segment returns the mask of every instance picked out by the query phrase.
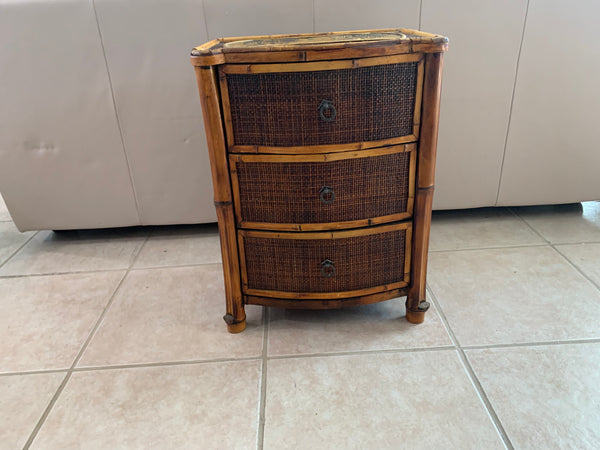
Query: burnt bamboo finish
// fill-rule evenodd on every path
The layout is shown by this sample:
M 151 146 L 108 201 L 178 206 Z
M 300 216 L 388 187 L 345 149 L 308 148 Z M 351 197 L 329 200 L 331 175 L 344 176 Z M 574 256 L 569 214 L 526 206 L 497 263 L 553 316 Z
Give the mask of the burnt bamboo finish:
M 396 29 L 218 39 L 193 49 L 191 59 L 196 71 L 208 141 L 225 276 L 226 314 L 224 318 L 231 333 L 245 329 L 244 304 L 313 309 L 329 309 L 377 302 L 406 295 L 407 319 L 415 324 L 423 321 L 428 304 L 425 300 L 426 269 L 433 190 L 443 51 L 447 50 L 447 38 L 414 30 Z

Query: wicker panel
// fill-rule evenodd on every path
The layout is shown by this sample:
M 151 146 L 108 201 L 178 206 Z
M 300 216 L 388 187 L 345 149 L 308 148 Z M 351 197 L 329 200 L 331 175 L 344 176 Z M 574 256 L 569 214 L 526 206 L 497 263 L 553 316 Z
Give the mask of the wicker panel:
M 248 237 L 244 238 L 246 259 L 245 264 L 249 289 L 304 293 L 325 293 L 358 290 L 404 281 L 406 229 L 399 229 L 376 234 L 335 239 L 311 240 L 308 233 L 306 239 L 290 239 Z M 322 262 L 328 259 L 334 263 L 335 275 L 330 277 L 322 276 Z
M 407 212 L 409 188 L 410 152 L 401 152 L 383 155 L 324 162 L 236 162 L 236 168 L 238 179 L 241 216 L 244 222 L 285 223 L 295 224 L 339 222 L 367 219 Z M 323 203 L 320 191 L 323 187 L 331 187 L 336 198 L 323 194 Z
M 227 74 L 234 139 L 236 145 L 291 146 L 323 145 L 382 140 L 412 134 L 417 82 L 417 62 L 411 62 L 349 69 L 301 72 L 246 74 Z M 322 120 L 318 109 L 323 99 L 331 101 L 337 112 L 333 121 Z M 323 115 L 331 116 L 330 110 Z

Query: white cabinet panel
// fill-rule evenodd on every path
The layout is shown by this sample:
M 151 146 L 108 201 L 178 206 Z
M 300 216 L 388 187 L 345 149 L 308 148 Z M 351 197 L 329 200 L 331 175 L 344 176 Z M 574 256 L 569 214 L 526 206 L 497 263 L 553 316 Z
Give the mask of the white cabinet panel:
M 208 31 L 210 39 L 222 37 L 230 37 L 256 35 L 307 33 L 313 32 L 313 0 L 204 0 L 204 6 Z
M 315 0 L 315 31 L 320 32 L 388 28 L 408 28 L 417 29 L 419 25 L 420 0 L 375 0 L 371 1 L 357 0 Z
M 597 36 L 600 4 L 597 0 L 580 0 L 576 2 L 561 0 L 531 0 L 529 9 L 520 62 L 499 198 L 500 205 L 560 203 L 600 199 L 600 122 L 600 50 L 594 42 Z
M 4 2 L 0 8 L 0 149 L 0 189 L 15 222 L 21 230 L 33 229 L 92 228 L 140 224 L 114 109 L 101 43 L 91 2 L 74 0 L 57 2 Z
M 173 3 L 160 0 L 96 0 L 96 6 L 126 149 L 134 181 L 143 224 L 189 223 L 216 220 L 213 206 L 211 177 L 202 117 L 194 72 L 188 56 L 192 48 L 208 40 L 201 0 L 181 0 Z
M 496 201 L 518 55 L 526 9 L 526 0 L 509 0 L 500 2 L 492 0 L 423 0 L 421 28 L 425 31 L 446 35 L 450 40 L 449 50 L 444 57 L 444 67 L 434 209 L 464 208 L 494 205 Z

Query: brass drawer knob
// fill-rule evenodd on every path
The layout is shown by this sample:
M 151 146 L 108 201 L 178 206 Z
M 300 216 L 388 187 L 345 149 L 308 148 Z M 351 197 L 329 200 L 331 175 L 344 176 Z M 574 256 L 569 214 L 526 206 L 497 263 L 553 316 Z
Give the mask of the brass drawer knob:
M 321 275 L 324 277 L 331 277 L 335 276 L 336 272 L 335 265 L 334 267 L 334 262 L 328 259 L 327 259 L 322 262 L 321 263 Z
M 321 202 L 325 204 L 329 204 L 333 203 L 335 199 L 335 195 L 334 191 L 331 187 L 327 186 L 324 186 L 319 190 Z
M 321 120 L 328 122 L 330 122 L 334 120 L 336 116 L 336 110 L 334 106 L 332 101 L 328 100 L 322 100 L 318 107 L 319 115 Z

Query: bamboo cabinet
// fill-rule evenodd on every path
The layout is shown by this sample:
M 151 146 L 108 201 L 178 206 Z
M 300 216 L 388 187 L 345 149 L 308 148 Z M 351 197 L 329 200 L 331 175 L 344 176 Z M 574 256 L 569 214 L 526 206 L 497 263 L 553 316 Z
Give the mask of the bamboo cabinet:
M 406 318 L 413 323 L 421 323 L 430 304 L 425 301 L 427 258 L 434 181 L 443 52 L 447 49 L 447 38 L 414 30 L 392 29 L 349 32 L 216 39 L 192 50 L 191 60 L 196 72 L 208 144 L 223 259 L 226 300 L 225 323 L 232 334 L 245 330 L 245 304 L 296 308 L 324 309 L 368 304 L 406 295 Z

